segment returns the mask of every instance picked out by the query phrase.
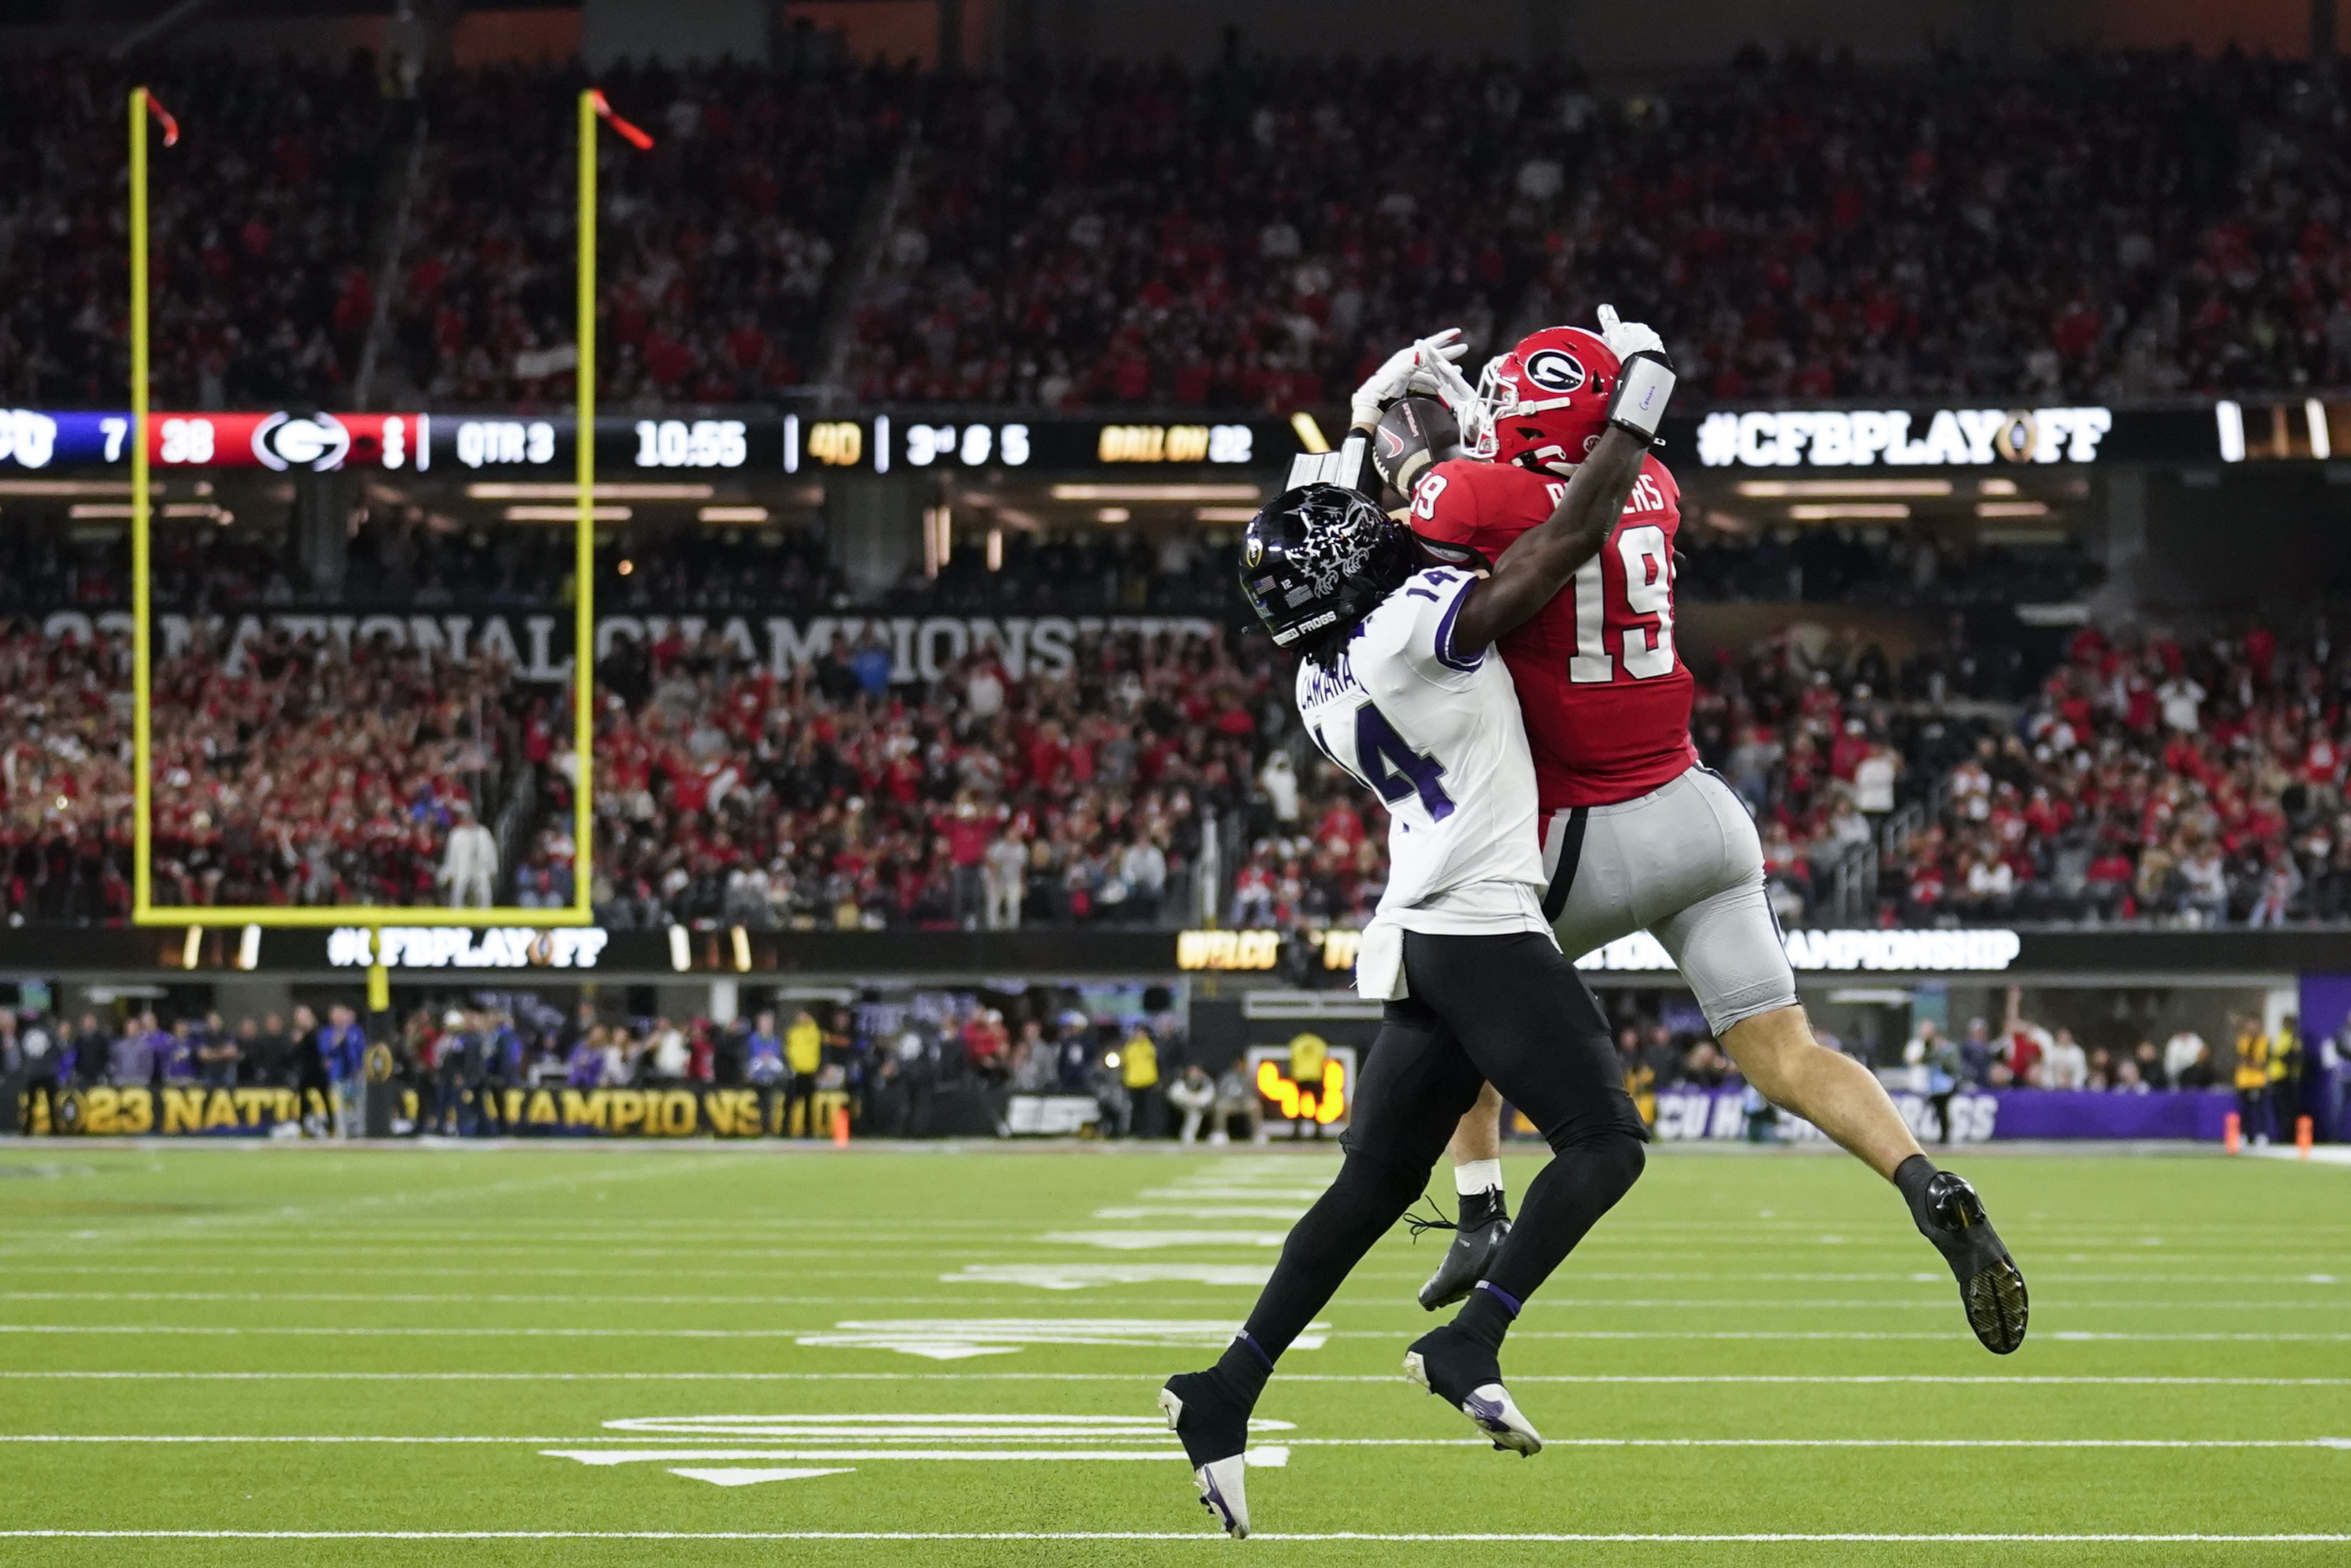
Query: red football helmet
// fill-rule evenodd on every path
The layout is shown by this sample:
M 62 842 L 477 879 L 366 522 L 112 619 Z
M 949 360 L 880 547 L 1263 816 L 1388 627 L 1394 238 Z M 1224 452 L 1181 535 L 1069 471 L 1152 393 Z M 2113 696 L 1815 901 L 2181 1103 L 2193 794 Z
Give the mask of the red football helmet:
M 1606 412 L 1620 370 L 1620 361 L 1597 334 L 1581 328 L 1553 327 L 1537 330 L 1485 366 L 1478 384 L 1478 404 L 1464 442 L 1472 455 L 1557 472 L 1573 468 L 1589 453 L 1606 426 Z

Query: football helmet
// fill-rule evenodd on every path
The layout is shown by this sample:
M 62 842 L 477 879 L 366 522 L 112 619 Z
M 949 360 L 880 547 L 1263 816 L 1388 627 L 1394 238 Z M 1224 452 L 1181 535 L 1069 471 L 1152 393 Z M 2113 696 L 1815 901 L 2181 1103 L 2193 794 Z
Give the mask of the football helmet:
M 1350 629 L 1419 569 L 1407 532 L 1365 496 L 1332 484 L 1311 484 L 1285 493 L 1262 508 L 1246 528 L 1241 543 L 1240 583 L 1244 595 L 1277 645 L 1288 647 L 1333 628 Z
M 1471 455 L 1554 472 L 1569 471 L 1587 455 L 1606 426 L 1609 403 L 1619 376 L 1621 361 L 1598 334 L 1580 328 L 1554 327 L 1536 330 L 1483 368 L 1464 439 Z

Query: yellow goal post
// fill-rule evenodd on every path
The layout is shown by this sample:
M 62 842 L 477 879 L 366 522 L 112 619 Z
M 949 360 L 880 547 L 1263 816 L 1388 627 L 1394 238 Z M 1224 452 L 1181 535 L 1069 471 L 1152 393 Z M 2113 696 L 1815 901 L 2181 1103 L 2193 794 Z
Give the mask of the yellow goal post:
M 148 141 L 150 115 L 169 125 L 146 87 L 129 94 L 129 190 L 131 435 L 131 517 L 133 628 L 134 769 L 133 924 L 145 926 L 367 927 L 557 927 L 591 925 L 594 632 L 595 308 L 598 120 L 611 115 L 601 93 L 591 89 L 579 97 L 577 289 L 574 722 L 574 891 L 569 906 L 462 908 L 376 905 L 287 906 L 160 905 L 152 900 L 152 592 L 151 521 Z M 370 976 L 371 1007 L 388 1005 L 380 937 Z M 641 134 L 632 126 L 622 133 L 642 147 Z

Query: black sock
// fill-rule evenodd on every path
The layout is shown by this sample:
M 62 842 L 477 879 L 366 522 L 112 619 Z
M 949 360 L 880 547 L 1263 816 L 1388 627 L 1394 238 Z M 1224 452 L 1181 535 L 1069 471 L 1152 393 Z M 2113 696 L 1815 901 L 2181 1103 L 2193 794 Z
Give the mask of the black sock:
M 1238 1399 L 1252 1407 L 1270 1375 L 1273 1363 L 1263 1350 L 1247 1333 L 1236 1336 L 1212 1370 L 1212 1375 Z
M 1897 1167 L 1892 1178 L 1916 1217 L 1923 1213 L 1924 1193 L 1927 1186 L 1938 1172 L 1938 1168 L 1923 1154 L 1908 1156 Z
M 1509 1216 L 1505 1196 L 1502 1188 L 1494 1187 L 1460 1197 L 1460 1209 L 1457 1228 L 1464 1232 L 1478 1230 L 1497 1220 L 1507 1220 Z
M 1472 1290 L 1453 1321 L 1453 1324 L 1489 1351 L 1498 1352 L 1508 1331 L 1516 1315 L 1516 1306 L 1489 1286 L 1481 1285 Z

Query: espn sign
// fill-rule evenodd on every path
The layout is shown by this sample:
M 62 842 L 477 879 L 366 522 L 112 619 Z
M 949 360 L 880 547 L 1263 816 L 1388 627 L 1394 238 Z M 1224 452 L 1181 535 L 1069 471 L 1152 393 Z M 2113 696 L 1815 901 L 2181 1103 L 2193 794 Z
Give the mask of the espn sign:
M 1706 415 L 1698 426 L 1697 449 L 1702 465 L 1747 467 L 1980 466 L 1997 463 L 2088 463 L 2096 460 L 2100 442 L 2113 427 L 2114 413 L 2104 406 L 1944 410 L 1916 413 L 1904 410 L 1716 412 Z

